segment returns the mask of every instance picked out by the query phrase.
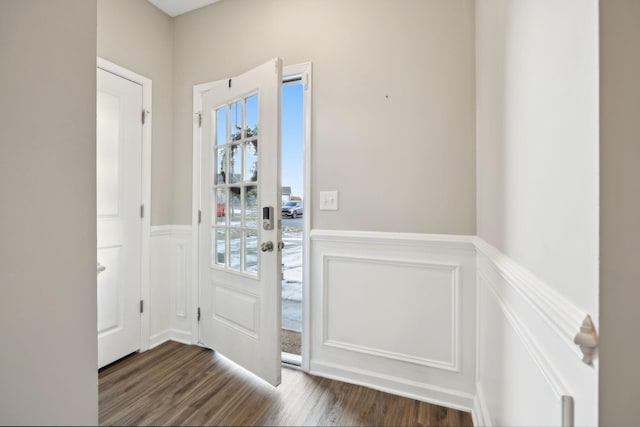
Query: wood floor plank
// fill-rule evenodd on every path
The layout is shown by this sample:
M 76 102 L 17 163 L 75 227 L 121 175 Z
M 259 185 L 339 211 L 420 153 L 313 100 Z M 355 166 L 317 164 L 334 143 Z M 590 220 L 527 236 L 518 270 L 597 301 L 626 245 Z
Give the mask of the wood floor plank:
M 382 392 L 364 387 L 312 376 L 297 370 L 283 368 L 282 385 L 274 388 L 213 351 L 199 347 L 169 341 L 149 351 L 133 354 L 99 371 L 99 420 L 101 425 L 224 425 L 228 426 L 251 425 L 283 426 L 288 425 L 367 426 L 473 426 L 470 414 Z

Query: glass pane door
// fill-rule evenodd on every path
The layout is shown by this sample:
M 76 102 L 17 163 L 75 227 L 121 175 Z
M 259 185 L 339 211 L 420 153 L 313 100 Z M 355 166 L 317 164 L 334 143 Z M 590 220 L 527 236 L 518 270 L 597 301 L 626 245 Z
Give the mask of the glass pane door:
M 258 276 L 259 270 L 258 260 L 259 220 L 258 166 L 259 154 L 258 103 L 258 94 L 251 94 L 240 99 L 217 107 L 212 114 L 212 120 L 216 124 L 212 128 L 212 151 L 214 168 L 211 179 L 213 205 L 211 211 L 213 215 L 211 236 L 213 244 L 211 266 Z

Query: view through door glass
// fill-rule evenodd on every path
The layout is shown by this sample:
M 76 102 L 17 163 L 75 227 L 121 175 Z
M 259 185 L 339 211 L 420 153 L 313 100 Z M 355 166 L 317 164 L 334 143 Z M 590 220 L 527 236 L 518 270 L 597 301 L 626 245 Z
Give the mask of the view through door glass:
M 303 127 L 303 86 L 300 81 L 284 84 L 282 90 L 282 211 L 282 239 L 285 245 L 282 254 L 282 343 L 283 361 L 293 363 L 300 364 L 302 321 L 303 250 L 304 180 Z
M 215 243 L 213 264 L 253 275 L 258 273 L 257 249 L 258 229 L 258 187 L 257 183 L 258 169 L 258 95 L 250 95 L 230 104 L 221 106 L 215 111 L 217 125 L 215 141 L 214 197 L 215 205 L 211 211 L 215 216 L 212 220 L 213 225 L 212 239 Z

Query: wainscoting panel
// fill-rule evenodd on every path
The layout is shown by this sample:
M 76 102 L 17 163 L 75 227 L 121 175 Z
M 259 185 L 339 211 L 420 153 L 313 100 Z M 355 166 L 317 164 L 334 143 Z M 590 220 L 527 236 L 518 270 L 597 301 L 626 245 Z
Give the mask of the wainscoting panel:
M 459 301 L 457 297 L 459 285 L 458 276 L 459 264 L 438 264 L 422 262 L 408 262 L 400 259 L 324 255 L 323 266 L 323 325 L 323 343 L 328 346 L 454 371 L 458 371 L 458 329 Z M 410 340 L 402 339 L 404 333 L 411 330 L 421 331 Z
M 597 421 L 598 359 L 590 367 L 581 361 L 582 354 L 572 340 L 586 314 L 520 265 L 479 238 L 468 236 L 315 230 L 310 233 L 310 277 L 308 341 L 310 373 L 454 408 L 473 412 L 474 425 L 563 425 L 563 396 L 572 396 L 575 425 L 594 425 Z M 196 341 L 194 300 L 196 285 L 192 278 L 191 228 L 184 226 L 152 226 L 150 301 L 145 301 L 145 308 L 150 314 L 150 348 L 168 340 L 191 343 Z M 216 308 L 219 315 L 251 335 L 255 315 L 251 301 L 243 296 L 225 295 L 228 304 Z
M 562 425 L 563 415 L 562 396 L 572 396 L 574 403 L 575 425 L 594 425 L 597 421 L 597 359 L 592 367 L 581 362 L 582 354 L 572 341 L 586 314 L 518 264 L 482 240 L 477 238 L 477 287 L 478 305 L 477 374 L 476 401 L 474 405 L 474 418 L 479 425 Z
M 191 226 L 154 226 L 151 230 L 151 300 L 148 305 L 151 315 L 150 347 L 154 347 L 168 340 L 172 340 L 192 344 L 194 338 L 191 329 L 192 309 L 189 304 L 194 291 L 191 276 Z
M 343 380 L 463 410 L 472 410 L 475 391 L 475 250 L 472 237 L 386 233 L 327 231 L 315 230 L 311 232 L 311 373 Z

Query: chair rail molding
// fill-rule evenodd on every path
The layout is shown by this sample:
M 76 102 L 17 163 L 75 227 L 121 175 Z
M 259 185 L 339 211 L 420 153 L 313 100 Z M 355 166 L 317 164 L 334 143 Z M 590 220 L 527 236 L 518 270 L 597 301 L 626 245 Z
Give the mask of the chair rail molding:
M 490 261 L 490 265 L 479 263 L 479 268 L 485 266 L 490 269 L 494 269 L 510 286 L 524 298 L 527 302 L 562 339 L 581 360 L 583 355 L 578 346 L 574 344 L 574 339 L 581 326 L 583 321 L 588 315 L 569 300 L 554 290 L 524 267 L 480 238 L 476 238 L 474 242 L 479 254 L 484 256 Z
M 583 354 L 577 344 L 594 345 L 596 340 L 574 340 L 587 314 L 525 267 L 480 238 L 474 240 L 476 250 L 477 281 L 476 332 L 476 394 L 473 413 L 474 421 L 481 425 L 505 424 L 560 425 L 573 417 L 573 405 L 567 402 L 577 402 L 576 423 L 581 424 L 597 418 L 597 408 L 585 403 L 597 401 L 597 358 L 592 366 L 582 362 Z M 583 334 L 588 335 L 587 327 L 583 327 Z

